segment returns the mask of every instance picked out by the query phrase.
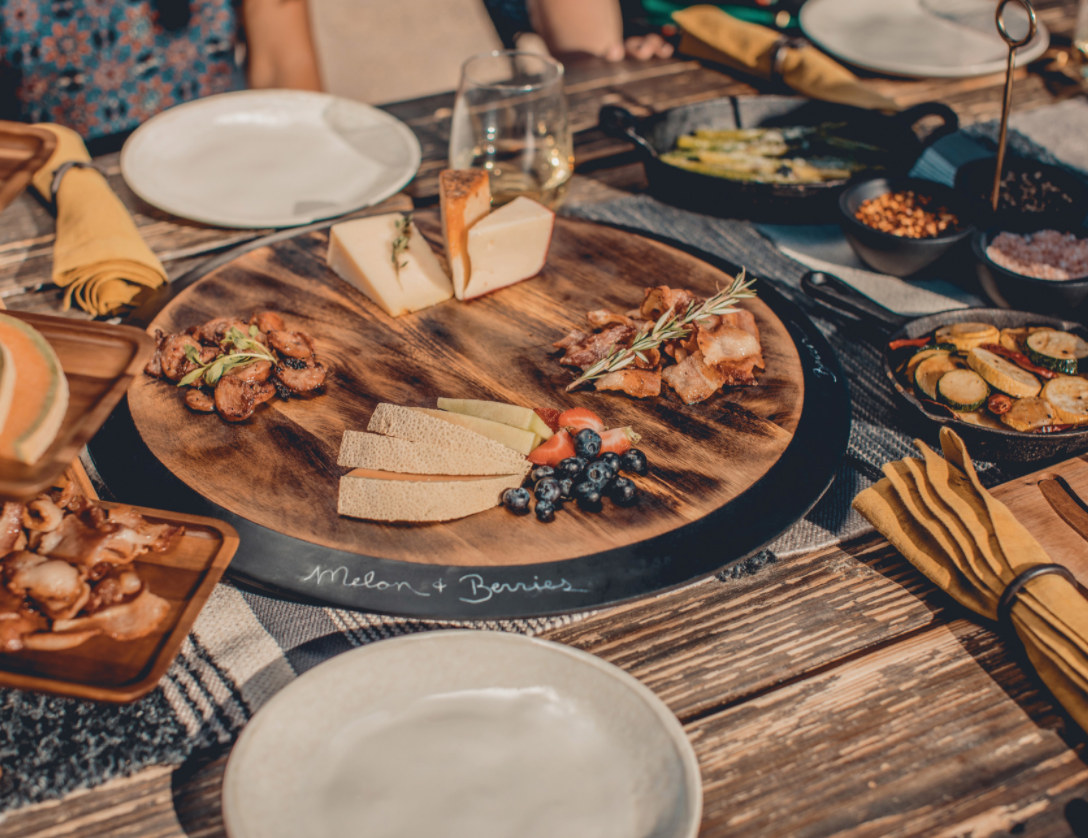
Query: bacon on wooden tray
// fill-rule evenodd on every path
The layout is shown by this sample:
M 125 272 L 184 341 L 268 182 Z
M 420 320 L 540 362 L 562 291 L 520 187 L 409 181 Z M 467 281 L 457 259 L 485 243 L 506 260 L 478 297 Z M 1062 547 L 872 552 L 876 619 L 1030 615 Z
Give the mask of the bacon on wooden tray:
M 26 503 L 6 503 L 0 511 L 0 534 L 4 538 L 0 554 L 0 652 L 17 652 L 23 650 L 52 651 L 71 648 L 99 634 L 122 640 L 145 636 L 159 627 L 169 610 L 169 602 L 151 592 L 131 562 L 147 552 L 165 552 L 184 531 L 180 527 L 149 522 L 131 507 L 105 509 L 86 500 L 71 481 L 65 480 L 50 491 Z
M 645 359 L 637 359 L 623 369 L 606 373 L 595 380 L 596 390 L 621 391 L 637 398 L 660 396 L 663 381 L 687 404 L 703 401 L 725 386 L 751 386 L 757 384 L 756 371 L 765 368 L 758 326 L 752 313 L 744 308 L 733 313 L 705 318 L 694 323 L 687 337 L 664 342 L 661 347 L 642 352 Z M 640 334 L 653 328 L 657 320 L 669 311 L 683 316 L 691 305 L 700 305 L 705 301 L 686 289 L 657 286 L 647 289 L 641 306 L 622 315 L 603 309 L 588 312 L 589 330 L 576 329 L 553 345 L 564 352 L 559 362 L 586 371 L 614 351 L 630 347 Z
M 313 396 L 321 391 L 327 378 L 327 369 L 315 354 L 313 338 L 306 333 L 288 330 L 281 315 L 272 311 L 261 311 L 253 314 L 247 321 L 237 317 L 218 317 L 178 334 L 156 333 L 157 351 L 145 369 L 145 374 L 178 383 L 204 365 L 211 365 L 219 358 L 237 350 L 230 338 L 233 329 L 258 345 L 246 350 L 266 355 L 268 359 L 250 360 L 225 371 L 212 386 L 203 376 L 184 389 L 183 403 L 194 413 L 217 413 L 224 420 L 235 423 L 247 420 L 259 406 L 277 395 L 284 399 Z M 199 357 L 199 365 L 192 360 L 194 353 Z

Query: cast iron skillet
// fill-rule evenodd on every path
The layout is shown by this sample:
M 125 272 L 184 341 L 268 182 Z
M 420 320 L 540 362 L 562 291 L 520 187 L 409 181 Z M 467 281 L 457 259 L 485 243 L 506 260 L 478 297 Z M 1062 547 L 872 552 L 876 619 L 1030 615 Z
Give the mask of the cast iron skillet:
M 1038 434 L 976 426 L 929 409 L 895 376 L 888 344 L 894 340 L 923 337 L 943 325 L 970 321 L 989 322 L 1001 329 L 1028 326 L 1047 326 L 1074 333 L 1088 340 L 1088 331 L 1081 324 L 1055 317 L 997 308 L 968 308 L 936 313 L 917 318 L 909 318 L 890 311 L 836 277 L 822 272 L 809 272 L 800 281 L 806 294 L 838 312 L 854 315 L 883 333 L 883 370 L 901 401 L 912 409 L 915 417 L 928 427 L 947 425 L 963 438 L 973 458 L 982 461 L 1009 461 L 1022 462 L 1067 458 L 1088 449 L 1088 426 L 1050 434 Z
M 834 217 L 836 197 L 848 181 L 835 181 L 818 184 L 773 184 L 730 180 L 689 171 L 660 161 L 659 154 L 672 150 L 678 137 L 700 128 L 737 128 L 805 126 L 828 122 L 847 123 L 841 132 L 851 137 L 889 150 L 885 173 L 890 176 L 906 174 L 930 143 L 957 130 L 958 118 L 948 106 L 936 102 L 922 103 L 892 116 L 866 109 L 789 96 L 737 96 L 677 107 L 640 120 L 622 107 L 606 105 L 599 112 L 600 129 L 611 136 L 632 141 L 644 162 L 651 194 L 668 203 L 707 214 L 772 222 L 814 222 Z M 939 117 L 941 124 L 920 141 L 913 127 L 926 116 Z M 859 173 L 859 177 L 871 177 L 880 171 L 872 169 Z

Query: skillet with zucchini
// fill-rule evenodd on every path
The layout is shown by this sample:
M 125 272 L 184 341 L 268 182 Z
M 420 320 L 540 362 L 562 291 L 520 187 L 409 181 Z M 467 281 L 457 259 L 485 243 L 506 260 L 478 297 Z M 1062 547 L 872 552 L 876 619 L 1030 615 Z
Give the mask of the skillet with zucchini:
M 940 327 L 923 338 L 893 341 L 888 348 L 893 352 L 895 371 L 927 407 L 950 413 L 962 421 L 991 428 L 1007 428 L 1030 433 L 1055 433 L 1088 425 L 1088 342 L 1074 334 L 1048 327 L 999 328 L 986 322 L 963 322 Z

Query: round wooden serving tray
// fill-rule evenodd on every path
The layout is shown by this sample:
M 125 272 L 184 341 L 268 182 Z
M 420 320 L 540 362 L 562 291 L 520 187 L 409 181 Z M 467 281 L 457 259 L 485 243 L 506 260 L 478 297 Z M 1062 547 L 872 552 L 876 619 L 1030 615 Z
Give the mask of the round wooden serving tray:
M 731 279 L 722 269 L 672 246 L 612 228 L 558 218 L 547 265 L 539 277 L 466 304 L 454 300 L 412 315 L 391 319 L 326 267 L 327 228 L 269 238 L 205 267 L 171 295 L 149 326 L 173 333 L 217 316 L 273 309 L 316 339 L 318 354 L 331 369 L 325 394 L 311 400 L 270 401 L 243 424 L 188 412 L 176 387 L 161 380 L 138 376 L 127 399 L 138 440 L 120 416 L 93 450 L 98 468 L 118 496 L 140 498 L 167 493 L 174 507 L 222 515 L 237 526 L 243 539 L 230 573 L 266 590 L 330 604 L 400 614 L 447 618 L 524 616 L 582 609 L 685 583 L 755 551 L 809 509 L 829 483 L 849 433 L 848 401 L 839 365 L 811 323 L 767 283 L 756 283 L 761 297 L 745 304 L 757 318 L 767 366 L 756 387 L 729 388 L 703 403 L 686 407 L 672 393 L 642 401 L 618 393 L 563 392 L 573 375 L 550 346 L 597 308 L 626 311 L 639 305 L 647 286 L 669 284 L 708 296 Z M 337 515 L 338 451 L 344 429 L 364 430 L 377 403 L 432 407 L 439 396 L 492 399 L 529 406 L 591 407 L 612 427 L 631 425 L 641 434 L 653 471 L 638 482 L 641 501 L 626 510 L 609 503 L 595 515 L 568 504 L 550 525 L 498 509 L 444 524 L 381 524 Z M 419 228 L 439 250 L 437 212 L 416 214 Z

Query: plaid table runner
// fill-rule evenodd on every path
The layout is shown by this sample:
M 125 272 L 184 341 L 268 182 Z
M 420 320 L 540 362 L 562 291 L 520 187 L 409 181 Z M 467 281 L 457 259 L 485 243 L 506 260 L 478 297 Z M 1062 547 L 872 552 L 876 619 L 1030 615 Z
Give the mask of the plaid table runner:
M 494 622 L 452 623 L 404 619 L 284 602 L 223 583 L 215 590 L 171 669 L 154 692 L 132 705 L 115 706 L 9 690 L 0 691 L 0 812 L 51 798 L 156 764 L 178 764 L 199 749 L 229 743 L 264 702 L 301 673 L 339 653 L 375 640 L 420 631 L 454 627 L 536 634 L 582 617 Z M 880 375 L 880 351 L 862 335 L 829 319 L 798 288 L 806 266 L 785 255 L 753 224 L 704 217 L 665 206 L 646 196 L 632 196 L 606 204 L 570 210 L 572 216 L 649 231 L 689 244 L 743 266 L 766 281 L 772 281 L 809 314 L 834 347 L 848 375 L 853 403 L 853 423 L 847 454 L 830 490 L 810 513 L 763 553 L 705 583 L 719 585 L 770 562 L 861 534 L 869 527 L 849 506 L 853 496 L 879 478 L 882 464 L 912 454 L 910 435 L 900 428 L 901 415 Z M 1011 470 L 980 464 L 990 485 L 1032 469 Z M 949 162 L 934 152 L 922 160 L 941 180 Z M 1041 153 L 1026 138 L 1017 136 L 1018 147 Z M 1088 122 L 1088 107 L 1075 115 Z M 984 137 L 986 126 L 971 133 Z

